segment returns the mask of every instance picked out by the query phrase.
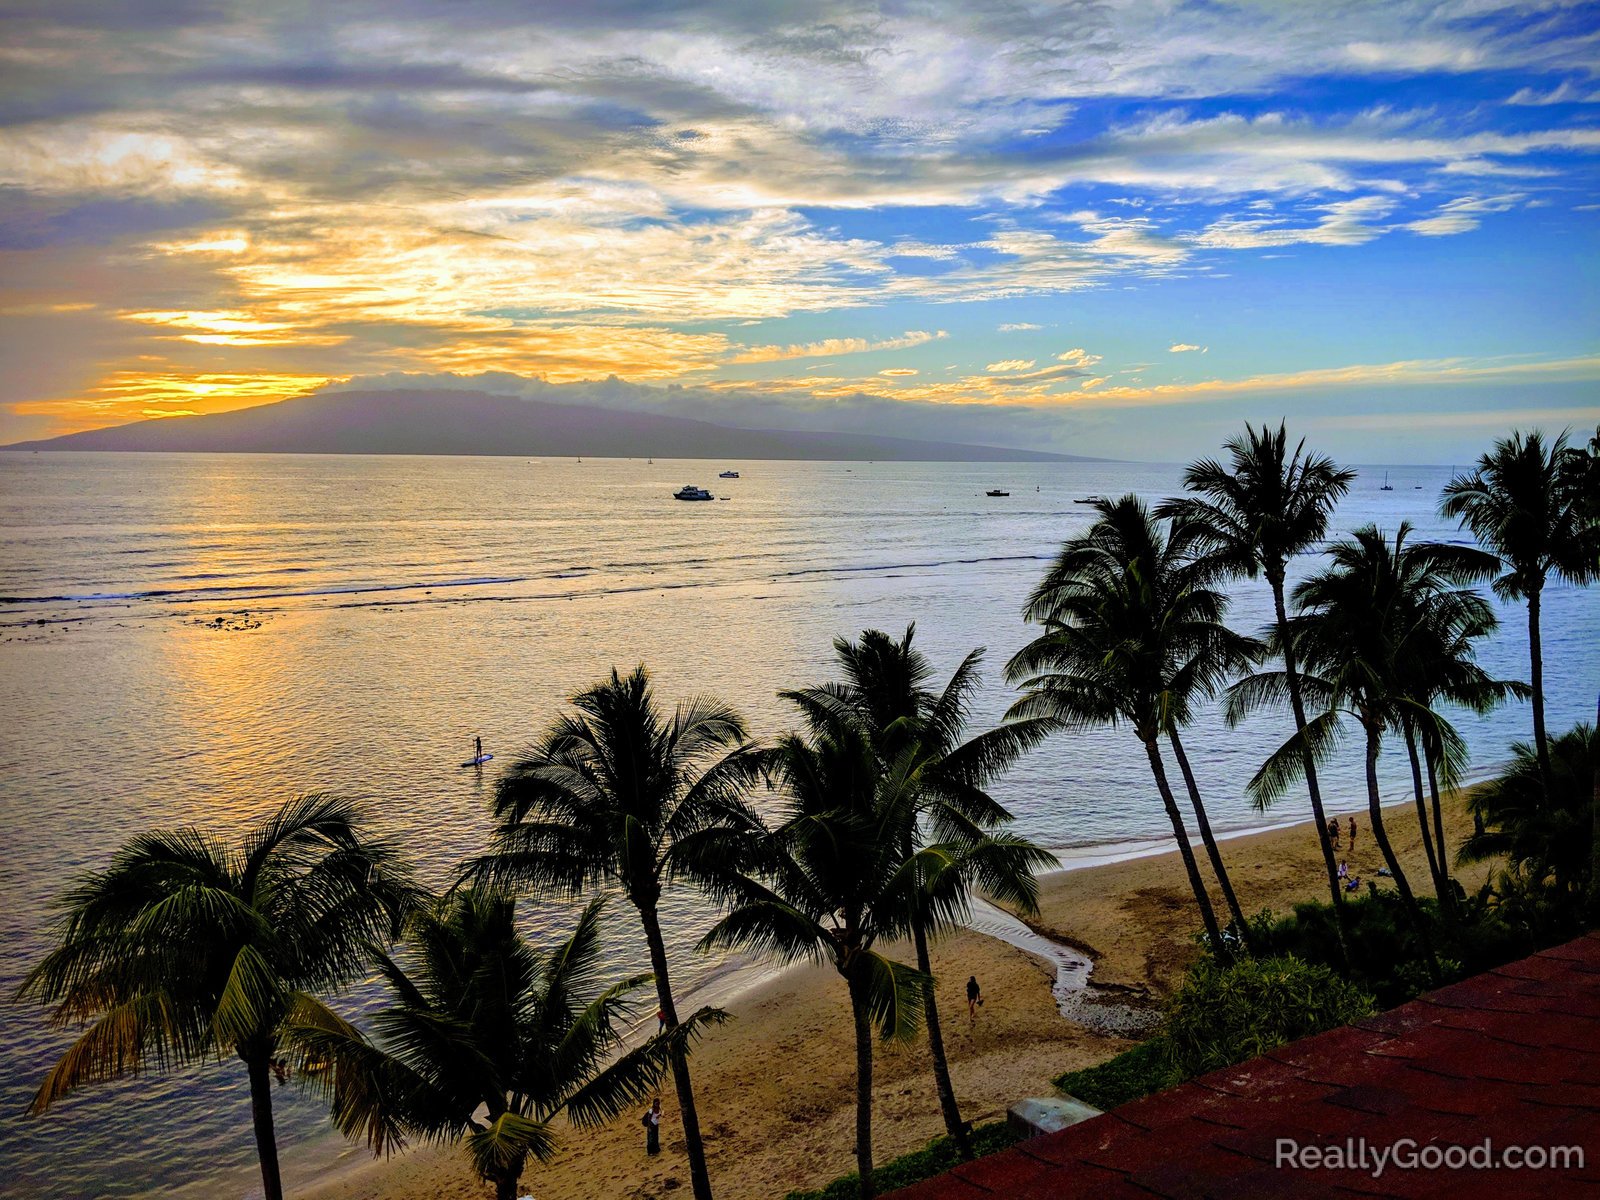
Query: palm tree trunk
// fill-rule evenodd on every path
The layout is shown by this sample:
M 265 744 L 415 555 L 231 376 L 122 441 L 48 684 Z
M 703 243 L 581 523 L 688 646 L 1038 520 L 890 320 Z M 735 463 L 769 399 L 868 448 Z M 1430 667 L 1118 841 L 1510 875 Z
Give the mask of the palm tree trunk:
M 519 1176 L 500 1175 L 495 1178 L 495 1188 L 496 1200 L 516 1200 Z
M 1302 692 L 1284 599 L 1284 581 L 1281 569 L 1267 573 L 1273 595 L 1278 632 L 1282 643 L 1286 677 L 1296 729 L 1301 738 L 1303 747 L 1302 765 L 1334 909 L 1339 918 L 1340 942 L 1343 949 L 1345 923 L 1344 897 L 1340 884 L 1334 850 L 1327 831 L 1327 819 L 1323 804 L 1313 755 L 1309 747 L 1304 747 L 1304 736 L 1307 725 Z
M 1437 768 L 1435 756 L 1429 744 L 1424 742 L 1423 749 L 1428 781 L 1434 826 L 1435 842 L 1439 849 L 1439 865 L 1441 876 L 1448 888 L 1450 883 L 1449 862 L 1443 828 L 1442 809 L 1437 777 Z M 1452 904 L 1454 899 L 1454 890 L 1450 889 Z
M 1213 908 L 1190 845 L 1180 811 L 1176 803 L 1165 772 L 1156 738 L 1152 736 L 1147 739 L 1142 739 L 1157 786 L 1171 823 L 1182 860 L 1211 945 L 1218 957 L 1225 961 L 1232 958 L 1222 937 Z
M 1548 804 L 1551 788 L 1551 769 L 1545 719 L 1541 636 L 1540 631 L 1541 590 L 1536 588 L 1528 595 L 1528 626 L 1534 737 L 1541 784 L 1546 804 Z
M 1199 831 L 1211 865 L 1215 873 L 1235 927 L 1246 946 L 1254 951 L 1250 930 L 1234 891 L 1217 843 L 1212 831 L 1194 775 L 1176 729 L 1169 731 L 1169 739 L 1187 788 L 1195 814 Z
M 250 1089 L 252 1121 L 261 1169 L 264 1200 L 284 1200 L 276 1146 L 271 1091 L 270 1052 L 264 1049 L 242 1054 L 247 1068 Z
M 694 1200 L 713 1200 L 687 1057 L 681 1049 L 671 1055 L 671 1067 L 685 1136 Z M 638 905 L 649 949 L 660 1008 L 668 1031 L 677 1028 L 678 1020 L 669 979 L 667 958 L 657 913 L 653 906 Z
M 956 1144 L 963 1160 L 971 1160 L 972 1154 L 965 1124 L 962 1119 L 951 1081 L 937 1005 L 923 914 L 919 912 L 913 922 L 913 938 L 918 969 L 923 975 L 924 1009 L 936 1088 L 947 1133 Z
M 1379 732 L 1376 727 L 1364 721 L 1366 736 L 1366 777 L 1369 802 L 1369 822 L 1371 830 L 1401 897 L 1402 904 L 1425 953 L 1431 977 L 1436 984 L 1439 979 L 1439 968 L 1426 927 L 1423 915 L 1390 843 L 1385 829 L 1377 773 L 1377 765 L 1379 754 Z
M 1436 896 L 1442 906 L 1445 902 L 1445 889 L 1429 825 L 1428 815 L 1424 793 L 1421 766 L 1414 733 L 1410 725 L 1405 724 L 1404 733 L 1412 778 L 1415 804 L 1421 833 L 1421 838 Z
M 854 1024 L 856 1059 L 857 1089 L 855 1154 L 859 1179 L 859 1194 L 862 1200 L 870 1200 L 874 1196 L 872 1140 L 872 1087 L 873 1065 L 872 1034 L 866 1000 L 854 975 L 847 977 Z

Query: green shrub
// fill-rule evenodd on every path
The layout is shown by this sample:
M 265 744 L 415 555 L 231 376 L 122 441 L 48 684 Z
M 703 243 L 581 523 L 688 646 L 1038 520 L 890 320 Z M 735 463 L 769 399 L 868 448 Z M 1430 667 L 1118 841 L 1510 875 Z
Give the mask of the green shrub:
M 1286 955 L 1333 970 L 1344 979 L 1373 994 L 1381 1008 L 1394 1007 L 1433 987 L 1422 950 L 1395 891 L 1370 889 L 1345 901 L 1348 955 L 1340 949 L 1337 916 L 1328 902 L 1308 902 L 1296 905 L 1292 916 L 1278 919 L 1265 912 L 1251 921 L 1254 939 L 1264 956 Z M 1522 932 L 1508 924 L 1481 896 L 1458 900 L 1455 920 L 1442 920 L 1435 900 L 1418 898 L 1441 967 L 1443 983 L 1488 970 L 1538 949 Z
M 874 1172 L 875 1188 L 880 1192 L 902 1188 L 943 1173 L 958 1165 L 961 1159 L 955 1143 L 942 1134 L 922 1149 L 899 1157 L 877 1167 Z M 1003 1120 L 976 1127 L 969 1136 L 974 1157 L 980 1157 L 1000 1151 L 1016 1143 L 1021 1138 Z M 859 1176 L 852 1172 L 837 1178 L 821 1189 L 812 1191 L 791 1191 L 784 1200 L 855 1200 L 859 1195 Z
M 1068 1094 L 1099 1109 L 1108 1110 L 1181 1082 L 1164 1037 L 1158 1036 L 1136 1046 L 1107 1061 L 1085 1069 L 1065 1073 L 1054 1081 L 1056 1086 Z
M 1227 967 L 1203 958 L 1169 1006 L 1164 1033 L 1173 1068 L 1183 1079 L 1257 1056 L 1296 1039 L 1346 1024 L 1377 1011 L 1373 996 L 1324 967 L 1286 956 L 1263 959 L 1242 959 Z

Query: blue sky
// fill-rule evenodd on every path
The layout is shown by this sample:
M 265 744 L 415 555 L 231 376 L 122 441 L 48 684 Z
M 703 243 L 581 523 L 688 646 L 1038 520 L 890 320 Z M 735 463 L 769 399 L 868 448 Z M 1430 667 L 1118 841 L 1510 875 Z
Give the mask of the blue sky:
M 264 5 L 169 2 L 112 8 L 94 3 L 8 4 L 0 111 L 0 295 L 8 370 L 0 384 L 0 439 L 257 404 L 327 386 L 463 386 L 557 394 L 749 425 L 857 429 L 1143 458 L 1181 459 L 1252 421 L 1285 418 L 1331 452 L 1359 461 L 1460 461 L 1510 426 L 1583 427 L 1600 419 L 1600 5 L 1561 3 L 1043 3 L 530 5 L 509 0 Z

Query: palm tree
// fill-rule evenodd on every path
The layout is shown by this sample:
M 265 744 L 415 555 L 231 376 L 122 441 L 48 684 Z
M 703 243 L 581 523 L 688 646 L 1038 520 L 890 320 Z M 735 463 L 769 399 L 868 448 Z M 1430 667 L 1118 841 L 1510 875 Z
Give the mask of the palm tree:
M 1027 690 L 1009 714 L 1016 718 L 1044 718 L 1064 727 L 1128 723 L 1143 744 L 1210 941 L 1223 958 L 1228 952 L 1168 781 L 1159 745 L 1166 735 L 1184 764 L 1186 782 L 1193 783 L 1175 731 L 1191 719 L 1194 700 L 1213 693 L 1230 673 L 1250 660 L 1253 645 L 1222 625 L 1228 599 L 1211 585 L 1218 573 L 1216 560 L 1194 555 L 1198 528 L 1184 519 L 1160 525 L 1132 494 L 1096 505 L 1100 520 L 1084 535 L 1066 542 L 1055 562 L 1027 602 L 1026 619 L 1043 625 L 1046 631 L 1012 657 L 1007 675 Z M 1207 849 L 1240 935 L 1249 934 L 1195 787 L 1191 794 Z
M 1308 577 L 1294 589 L 1298 612 L 1289 633 L 1304 655 L 1303 692 L 1324 709 L 1268 759 L 1248 787 L 1263 806 L 1283 794 L 1308 757 L 1319 761 L 1339 740 L 1342 715 L 1355 716 L 1364 737 L 1370 828 L 1436 978 L 1438 971 L 1423 916 L 1386 832 L 1376 766 L 1385 732 L 1410 726 L 1442 746 L 1459 737 L 1446 721 L 1417 699 L 1409 672 L 1436 645 L 1440 630 L 1463 625 L 1482 600 L 1469 585 L 1484 576 L 1485 555 L 1470 548 L 1431 543 L 1407 544 L 1412 526 L 1402 522 L 1392 543 L 1373 525 L 1364 526 L 1326 549 L 1333 565 Z M 1262 671 L 1230 689 L 1229 716 L 1233 720 L 1262 703 L 1284 699 L 1288 689 L 1283 673 Z
M 925 655 L 913 647 L 914 623 L 898 641 L 880 630 L 866 630 L 856 642 L 840 636 L 833 644 L 845 681 L 782 694 L 802 707 L 815 734 L 840 726 L 855 728 L 872 745 L 880 769 L 886 773 L 908 765 L 916 799 L 907 827 L 899 832 L 901 854 L 924 870 L 910 919 L 917 968 L 926 978 L 923 1003 L 936 1088 L 946 1129 L 963 1157 L 971 1158 L 968 1134 L 950 1078 L 928 948 L 929 935 L 968 913 L 973 885 L 1030 915 L 1038 911 L 1034 872 L 1057 864 L 1055 857 L 1017 836 L 997 831 L 1012 817 L 986 790 L 995 779 L 1049 731 L 1046 721 L 1009 721 L 968 740 L 962 740 L 973 695 L 978 687 L 982 649 L 968 654 L 942 690 L 931 689 L 932 667 Z
M 494 805 L 499 824 L 491 849 L 473 868 L 479 879 L 578 896 L 590 888 L 616 884 L 635 908 L 647 942 L 660 1009 L 668 1029 L 678 1024 L 658 906 L 666 886 L 677 880 L 708 882 L 737 832 L 756 828 L 758 823 L 742 797 L 760 775 L 760 755 L 745 741 L 746 729 L 738 714 L 717 700 L 701 697 L 685 702 L 667 719 L 658 707 L 644 666 L 623 677 L 617 673 L 573 698 L 577 714 L 560 717 L 498 783 Z M 680 1055 L 672 1063 L 695 1200 L 710 1200 L 711 1192 L 688 1061 Z
M 1196 522 L 1204 532 L 1204 546 L 1229 573 L 1251 577 L 1264 574 L 1273 595 L 1277 644 L 1283 653 L 1288 696 L 1297 732 L 1303 734 L 1307 723 L 1295 648 L 1290 638 L 1285 595 L 1287 563 L 1321 543 L 1336 502 L 1348 491 L 1355 474 L 1321 455 L 1307 453 L 1303 439 L 1289 452 L 1285 424 L 1271 432 L 1265 422 L 1259 431 L 1247 423 L 1245 433 L 1224 443 L 1231 463 L 1226 467 L 1211 459 L 1196 461 L 1185 471 L 1184 486 L 1196 495 L 1167 502 L 1157 510 L 1163 516 L 1182 516 Z M 1314 760 L 1308 754 L 1301 764 L 1336 912 L 1341 911 L 1343 899 Z
M 368 945 L 391 934 L 416 896 L 389 847 L 366 836 L 357 807 L 346 801 L 312 793 L 292 799 L 232 847 L 193 827 L 137 835 L 118 852 L 107 869 L 90 875 L 64 896 L 58 945 L 26 976 L 16 995 L 56 1005 L 51 1019 L 58 1025 L 88 1025 L 41 1084 L 28 1111 L 39 1114 L 82 1085 L 232 1056 L 243 1062 L 250 1088 L 252 1119 L 266 1198 L 282 1200 L 272 1109 L 271 1073 L 281 1056 L 288 1022 L 337 1019 L 313 993 L 339 990 L 364 970 Z
M 705 1022 L 723 1016 L 709 1009 L 608 1063 L 622 1041 L 616 1024 L 650 976 L 643 974 L 604 985 L 599 930 L 603 898 L 587 905 L 571 935 L 541 956 L 518 932 L 514 899 L 505 893 L 465 888 L 410 918 L 405 935 L 410 971 L 385 954 L 376 957 L 392 999 L 371 1018 L 376 1041 L 342 1021 L 304 1020 L 295 1027 L 303 1075 L 331 1097 L 334 1121 L 346 1136 L 363 1136 L 376 1156 L 404 1147 L 407 1137 L 442 1143 L 463 1142 L 480 1177 L 494 1185 L 497 1200 L 513 1200 L 529 1157 L 546 1162 L 558 1148 L 553 1119 L 563 1112 L 578 1127 L 602 1125 L 645 1097 Z
M 1463 864 L 1504 858 L 1511 869 L 1550 892 L 1560 910 L 1574 914 L 1590 882 L 1594 807 L 1600 800 L 1594 793 L 1593 778 L 1600 765 L 1600 740 L 1595 727 L 1582 723 L 1551 741 L 1551 790 L 1544 791 L 1535 750 L 1524 742 L 1512 745 L 1513 761 L 1502 775 L 1474 791 L 1469 802 L 1484 828 L 1466 839 L 1457 859 Z
M 784 790 L 777 823 L 742 863 L 743 871 L 729 883 L 732 909 L 703 937 L 702 948 L 745 947 L 784 963 L 807 960 L 831 963 L 847 986 L 854 1026 L 857 1087 L 855 1152 L 862 1198 L 874 1195 L 872 1135 L 873 1030 L 885 1038 L 909 1039 L 916 1031 L 926 977 L 879 951 L 878 943 L 906 932 L 920 869 L 902 855 L 902 833 L 915 810 L 916 796 L 909 763 L 903 760 L 885 774 L 866 736 L 846 724 L 809 740 L 794 733 L 781 738 L 768 759 L 773 779 Z
M 1503 572 L 1494 582 L 1494 592 L 1504 600 L 1524 599 L 1527 609 L 1534 740 L 1540 778 L 1548 791 L 1551 779 L 1546 723 L 1540 621 L 1542 592 L 1550 574 L 1582 584 L 1596 575 L 1597 523 L 1583 485 L 1587 471 L 1583 453 L 1569 447 L 1564 432 L 1548 444 L 1538 430 L 1497 441 L 1472 472 L 1456 477 L 1444 489 L 1439 512 L 1469 528 L 1482 546 L 1497 556 Z
M 1439 703 L 1450 703 L 1484 714 L 1508 696 L 1526 693 L 1525 685 L 1492 679 L 1476 662 L 1475 642 L 1491 634 L 1499 625 L 1490 605 L 1477 593 L 1461 592 L 1451 605 L 1430 607 L 1424 615 L 1432 620 L 1418 625 L 1408 644 L 1409 659 L 1401 673 L 1413 706 L 1431 712 Z M 1451 889 L 1440 796 L 1441 778 L 1446 789 L 1456 787 L 1466 763 L 1466 745 L 1448 724 L 1416 721 L 1408 712 L 1402 712 L 1400 729 L 1405 739 L 1423 842 L 1434 881 L 1436 894 L 1447 911 L 1453 911 L 1455 891 Z M 1483 578 L 1493 573 L 1493 556 L 1482 555 L 1478 561 Z M 1424 766 L 1432 812 L 1431 832 L 1423 792 Z M 1464 555 L 1464 567 L 1471 561 Z

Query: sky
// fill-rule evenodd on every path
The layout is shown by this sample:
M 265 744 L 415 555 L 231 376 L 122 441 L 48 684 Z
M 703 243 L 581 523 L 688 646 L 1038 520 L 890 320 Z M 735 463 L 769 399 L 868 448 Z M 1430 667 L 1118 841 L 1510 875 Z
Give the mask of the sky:
M 327 387 L 465 387 L 591 401 L 763 427 L 858 430 L 1170 462 L 1208 452 L 1247 421 L 1284 420 L 1322 449 L 1357 462 L 1462 462 L 1512 427 L 1586 430 L 1600 420 L 1600 4 L 1482 0 L 1126 0 L 881 3 L 343 0 L 339 3 L 190 0 L 0 0 L 0 442 L 263 403 Z

